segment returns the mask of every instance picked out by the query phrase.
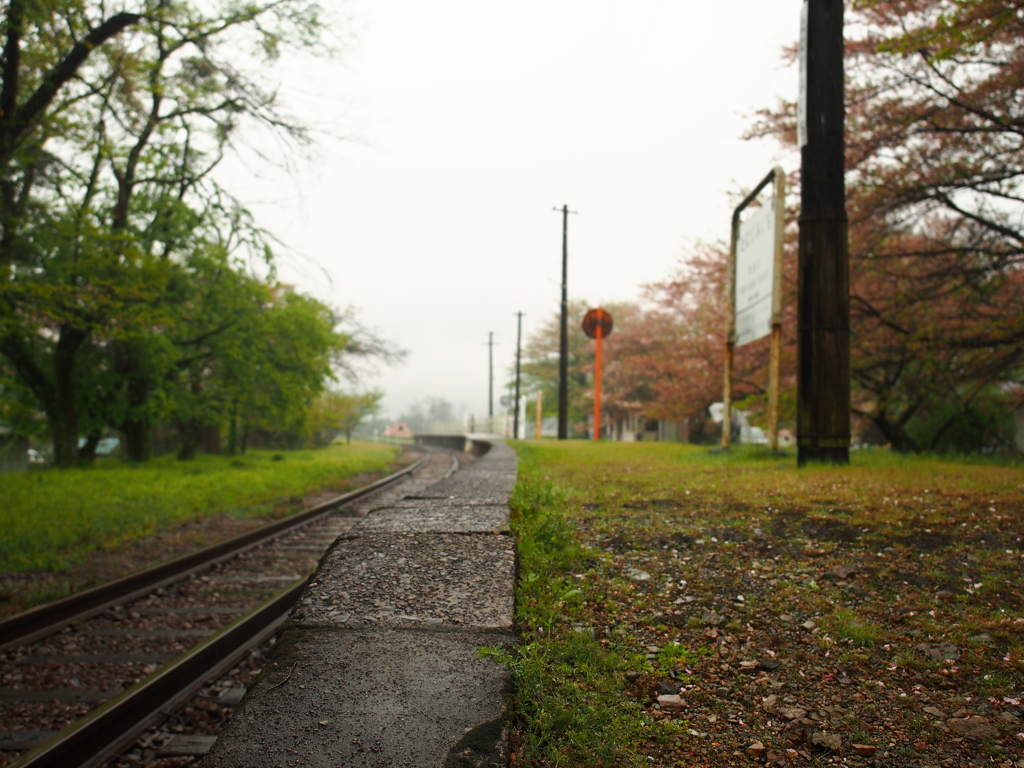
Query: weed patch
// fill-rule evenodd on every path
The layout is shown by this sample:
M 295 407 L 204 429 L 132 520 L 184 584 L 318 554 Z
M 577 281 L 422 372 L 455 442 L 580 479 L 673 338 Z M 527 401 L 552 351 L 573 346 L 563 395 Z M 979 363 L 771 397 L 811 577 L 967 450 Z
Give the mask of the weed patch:
M 841 607 L 823 621 L 824 628 L 839 640 L 845 640 L 857 647 L 873 647 L 883 634 L 879 626 L 867 620 L 858 618 L 854 612 Z
M 509 665 L 513 680 L 516 726 L 514 749 L 521 764 L 607 767 L 640 764 L 635 746 L 644 740 L 649 723 L 638 701 L 624 699 L 626 661 L 598 643 L 586 621 L 584 594 L 577 584 L 582 552 L 565 513 L 566 489 L 538 478 L 537 466 L 528 447 L 520 448 L 520 478 L 511 501 L 513 529 L 518 541 L 520 575 L 518 580 L 516 617 L 524 643 L 511 653 L 501 649 L 484 649 L 484 654 Z

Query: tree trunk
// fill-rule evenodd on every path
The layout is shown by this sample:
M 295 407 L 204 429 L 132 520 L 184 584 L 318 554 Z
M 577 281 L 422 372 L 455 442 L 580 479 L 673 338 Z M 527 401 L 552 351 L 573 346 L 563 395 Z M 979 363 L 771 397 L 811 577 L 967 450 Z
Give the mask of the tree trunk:
M 54 465 L 60 467 L 69 467 L 75 464 L 77 453 L 77 447 L 78 433 L 73 404 L 68 408 L 69 403 L 55 403 L 53 408 L 47 411 L 50 423 L 51 437 L 54 454 Z
M 885 411 L 869 416 L 894 449 L 900 452 L 920 452 L 920 447 L 917 443 L 906 431 L 903 423 L 891 421 Z
M 88 336 L 88 331 L 62 325 L 55 349 L 51 370 L 37 361 L 30 347 L 23 338 L 13 334 L 0 338 L 0 351 L 8 358 L 19 378 L 35 395 L 46 415 L 54 450 L 54 464 L 64 468 L 75 464 L 77 453 L 78 431 L 75 397 L 75 365 L 77 352 Z
M 227 444 L 227 454 L 233 456 L 237 454 L 238 450 L 239 437 L 238 432 L 238 401 L 236 397 L 232 403 L 231 414 L 229 418 L 229 428 Z
M 218 455 L 221 453 L 221 443 L 220 428 L 219 424 L 215 424 L 204 423 L 200 428 L 201 439 L 200 440 L 200 448 L 203 453 Z
M 201 374 L 198 363 L 193 362 L 187 367 L 188 377 L 188 389 L 194 399 L 185 400 L 184 415 L 179 415 L 176 419 L 180 442 L 177 457 L 179 461 L 188 461 L 193 460 L 204 436 L 204 429 L 205 425 L 201 417 L 195 414 L 198 407 L 199 397 L 202 393 Z
M 127 409 L 126 414 L 119 428 L 125 436 L 125 454 L 131 462 L 143 462 L 149 459 L 152 453 L 152 424 L 148 414 L 147 404 L 158 385 L 155 374 L 151 366 L 144 362 L 144 341 L 137 339 L 118 340 L 113 346 L 113 365 L 116 372 L 127 384 L 126 393 Z
M 140 419 L 126 419 L 119 428 L 125 438 L 125 455 L 130 462 L 146 462 L 151 456 L 150 426 L 147 421 Z
M 178 461 L 190 461 L 194 459 L 202 437 L 202 425 L 199 419 L 192 417 L 179 419 L 177 424 L 180 440 L 181 441 L 177 455 Z
M 88 331 L 62 325 L 54 356 L 54 381 L 52 406 L 47 408 L 47 413 L 50 418 L 54 452 L 55 465 L 61 467 L 71 467 L 76 461 L 78 450 L 78 429 L 75 390 L 75 367 L 76 353 L 88 336 Z

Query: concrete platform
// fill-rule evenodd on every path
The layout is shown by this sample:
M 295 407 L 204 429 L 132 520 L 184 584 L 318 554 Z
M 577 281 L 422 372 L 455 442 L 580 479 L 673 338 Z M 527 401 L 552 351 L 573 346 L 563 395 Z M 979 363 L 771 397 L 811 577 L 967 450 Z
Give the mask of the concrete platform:
M 500 500 L 506 503 L 513 490 L 514 483 L 503 481 L 494 481 L 484 478 L 471 482 L 464 480 L 458 483 L 453 482 L 454 478 L 440 481 L 437 488 L 431 488 L 431 490 L 447 496 L 449 501 L 467 501 Z
M 448 505 L 428 506 L 421 504 L 386 507 L 373 510 L 360 525 L 360 531 L 395 531 L 442 532 L 461 531 L 510 533 L 508 505 Z
M 494 496 L 507 499 L 514 489 L 515 483 L 515 469 L 490 470 L 479 465 L 486 459 L 486 455 L 469 468 L 429 487 L 429 494 L 444 495 L 459 498 L 468 498 Z
M 510 493 L 503 492 L 486 495 L 449 494 L 432 496 L 416 496 L 397 500 L 388 506 L 396 507 L 420 507 L 424 501 L 428 501 L 455 507 L 486 506 L 498 506 L 507 507 Z
M 243 703 L 227 732 L 221 736 L 202 764 L 210 768 L 273 768 L 277 766 L 345 766 L 431 768 L 454 766 L 503 766 L 507 764 L 507 730 L 503 720 L 506 671 L 491 661 L 477 658 L 478 647 L 514 643 L 511 633 L 460 632 L 352 631 L 292 628 L 283 633 L 275 649 L 276 669 L 260 678 Z
M 515 559 L 507 501 L 516 480 L 516 453 L 499 442 L 492 449 L 454 476 L 378 506 L 330 548 L 273 648 L 270 662 L 237 709 L 233 720 L 201 764 L 202 768 L 274 768 L 288 766 L 350 766 L 420 768 L 497 768 L 508 764 L 506 711 L 508 671 L 477 653 L 484 646 L 512 647 L 517 641 L 512 629 Z
M 323 559 L 292 620 L 296 625 L 341 627 L 438 625 L 489 628 L 509 628 L 512 622 L 514 565 L 514 541 L 510 536 L 497 534 L 453 533 L 374 532 L 360 534 L 338 542 Z
M 438 505 L 456 507 L 498 506 L 503 508 L 506 515 L 508 514 L 507 493 L 499 496 L 485 497 L 460 498 L 452 495 L 410 496 L 374 506 L 370 511 L 388 508 L 417 508 L 424 509 L 430 505 Z

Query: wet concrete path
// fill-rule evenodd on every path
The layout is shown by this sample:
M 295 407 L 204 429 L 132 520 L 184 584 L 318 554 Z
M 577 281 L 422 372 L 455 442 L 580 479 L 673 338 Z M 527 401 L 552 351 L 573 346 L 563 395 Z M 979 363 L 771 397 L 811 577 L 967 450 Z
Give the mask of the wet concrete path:
M 233 720 L 202 763 L 203 768 L 270 768 L 290 766 L 401 766 L 405 768 L 487 768 L 507 765 L 506 689 L 507 670 L 477 655 L 482 646 L 511 646 L 515 555 L 509 524 L 508 500 L 516 480 L 516 454 L 504 444 L 494 443 L 488 452 L 459 472 L 416 493 L 374 509 L 327 552 L 291 620 L 282 629 L 267 669 L 246 695 Z

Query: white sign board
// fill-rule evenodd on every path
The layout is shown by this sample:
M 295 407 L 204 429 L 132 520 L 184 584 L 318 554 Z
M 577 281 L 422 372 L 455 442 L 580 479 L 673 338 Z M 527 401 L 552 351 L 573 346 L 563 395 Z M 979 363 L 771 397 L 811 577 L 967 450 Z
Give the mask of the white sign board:
M 736 247 L 735 282 L 735 312 L 736 346 L 741 346 L 770 334 L 773 306 L 776 230 L 775 196 L 771 196 L 765 205 L 740 224 Z
M 808 23 L 809 3 L 805 0 L 802 6 L 800 21 L 799 56 L 799 79 L 797 128 L 798 138 L 798 149 L 802 149 L 808 142 L 807 119 L 807 87 L 808 65 Z

